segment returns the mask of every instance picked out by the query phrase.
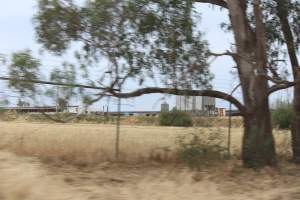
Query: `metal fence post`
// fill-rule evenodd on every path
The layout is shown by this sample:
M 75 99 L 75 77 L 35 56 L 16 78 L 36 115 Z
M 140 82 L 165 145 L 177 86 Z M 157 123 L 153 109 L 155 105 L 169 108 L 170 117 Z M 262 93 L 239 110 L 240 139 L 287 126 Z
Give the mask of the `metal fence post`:
M 228 158 L 232 157 L 231 156 L 231 134 L 232 118 L 232 104 L 230 101 L 229 106 L 229 111 L 228 116 L 229 114 L 228 130 L 227 143 L 227 148 Z M 241 83 L 238 84 L 238 85 L 234 87 L 235 88 L 231 91 L 230 95 L 232 96 L 235 91 L 241 86 Z
M 120 142 L 120 126 L 121 110 L 121 98 L 118 98 L 117 113 L 116 128 L 116 134 L 115 149 L 115 160 L 118 160 L 119 158 L 119 154 L 120 148 L 119 150 Z

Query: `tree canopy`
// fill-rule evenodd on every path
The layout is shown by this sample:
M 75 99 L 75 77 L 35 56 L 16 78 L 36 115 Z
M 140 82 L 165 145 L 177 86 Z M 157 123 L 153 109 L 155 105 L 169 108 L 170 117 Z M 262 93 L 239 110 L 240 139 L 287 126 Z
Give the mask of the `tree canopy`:
M 207 42 L 203 38 L 201 32 L 195 28 L 195 22 L 200 18 L 193 14 L 193 1 L 128 1 L 106 0 L 86 1 L 82 6 L 76 5 L 72 0 L 57 0 L 53 1 L 43 0 L 39 0 L 39 11 L 35 17 L 35 24 L 37 32 L 38 41 L 42 43 L 45 48 L 57 54 L 61 54 L 71 46 L 72 42 L 79 42 L 82 48 L 81 50 L 76 52 L 76 57 L 85 63 L 80 66 L 86 68 L 102 59 L 109 62 L 107 72 L 98 76 L 100 81 L 109 80 L 112 87 L 123 84 L 129 79 L 138 81 L 139 84 L 143 84 L 145 80 L 150 79 L 159 74 L 162 84 L 169 87 L 187 88 L 203 86 L 203 88 L 208 87 L 212 76 L 209 71 L 207 60 L 209 54 Z

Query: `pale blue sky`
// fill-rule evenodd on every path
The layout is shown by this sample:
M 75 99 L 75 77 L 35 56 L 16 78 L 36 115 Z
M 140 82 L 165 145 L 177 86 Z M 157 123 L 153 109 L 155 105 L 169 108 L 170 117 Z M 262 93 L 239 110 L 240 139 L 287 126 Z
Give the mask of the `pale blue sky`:
M 10 0 L 8 1 L 2 1 L 0 9 L 0 53 L 7 54 L 11 54 L 12 52 L 28 48 L 32 50 L 37 54 L 40 48 L 35 39 L 35 32 L 32 23 L 32 18 L 36 10 L 36 0 Z M 231 34 L 225 34 L 220 28 L 220 23 L 229 19 L 225 11 L 221 12 L 218 8 L 210 8 L 201 4 L 197 4 L 197 9 L 202 12 L 201 29 L 205 31 L 205 38 L 209 41 L 211 49 L 216 52 L 223 52 L 229 48 L 233 40 Z M 227 92 L 231 90 L 237 82 L 229 72 L 232 70 L 233 64 L 230 58 L 222 57 L 212 63 L 211 68 L 212 73 L 215 74 L 215 79 L 213 82 L 214 88 L 223 91 Z M 161 95 L 149 95 L 129 100 L 124 102 L 135 106 L 124 106 L 122 110 L 159 110 Z M 59 64 L 60 58 L 47 55 L 42 56 L 43 61 L 51 65 Z M 227 107 L 228 103 L 223 101 L 217 101 L 217 105 L 220 107 Z M 167 102 L 171 104 L 171 107 L 175 104 L 175 97 L 168 97 Z M 101 107 L 107 102 L 99 102 L 96 107 Z M 5 83 L 4 82 L 0 82 L 1 89 Z M 238 91 L 236 96 L 240 97 L 240 92 Z M 69 57 L 64 56 L 64 60 Z M 113 110 L 116 107 L 111 106 Z

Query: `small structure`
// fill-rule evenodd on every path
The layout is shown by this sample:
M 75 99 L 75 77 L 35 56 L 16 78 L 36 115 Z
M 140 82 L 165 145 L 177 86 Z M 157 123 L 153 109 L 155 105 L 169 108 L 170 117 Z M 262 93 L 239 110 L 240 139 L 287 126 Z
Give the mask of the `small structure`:
M 161 104 L 161 112 L 169 112 L 169 104 L 165 102 Z
M 226 115 L 226 109 L 224 108 L 218 108 L 218 116 L 221 117 L 225 117 Z

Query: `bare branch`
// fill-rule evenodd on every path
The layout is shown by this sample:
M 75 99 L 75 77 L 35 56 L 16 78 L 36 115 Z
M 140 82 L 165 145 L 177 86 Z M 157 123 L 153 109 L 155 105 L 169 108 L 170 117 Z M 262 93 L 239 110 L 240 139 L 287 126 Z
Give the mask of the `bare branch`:
M 229 51 L 227 51 L 223 53 L 216 53 L 210 52 L 208 53 L 212 56 L 218 57 L 225 56 L 229 56 L 233 57 L 237 56 L 237 54 Z
M 274 84 L 274 85 L 270 87 L 268 91 L 268 95 L 269 95 L 279 90 L 283 89 L 287 89 L 287 88 L 295 86 L 296 82 L 293 82 L 281 79 L 275 78 L 269 76 L 264 73 L 261 73 L 257 75 L 265 76 L 267 80 L 273 82 Z
M 287 88 L 295 86 L 295 84 L 298 82 L 293 82 L 281 79 L 274 78 L 269 76 L 264 73 L 258 73 L 260 74 L 256 74 L 258 75 L 266 77 L 267 80 L 272 82 L 275 84 L 269 88 L 268 92 L 268 96 L 273 93 L 279 90 L 283 89 L 287 89 Z
M 219 6 L 223 8 L 229 9 L 228 8 L 228 6 L 226 1 L 222 0 L 195 0 L 195 2 L 204 3 L 206 3 Z
M 272 74 L 274 78 L 279 79 L 280 79 L 280 77 L 277 71 L 276 67 L 275 67 L 271 65 L 268 67 L 269 70 Z
M 275 79 L 271 77 L 267 76 L 266 77 L 267 79 L 272 82 L 276 84 L 272 86 L 269 89 L 268 93 L 269 95 L 279 90 L 285 89 L 295 86 L 295 85 L 300 83 L 300 81 L 290 81 L 279 79 Z
M 273 85 L 272 88 L 271 86 L 268 92 L 269 96 L 270 95 L 275 92 L 280 90 L 285 89 L 292 87 L 296 85 L 296 82 L 289 82 L 285 83 Z
M 278 78 L 273 78 L 269 76 L 266 76 L 267 80 L 271 81 L 272 82 L 279 85 L 280 84 L 286 84 L 295 83 L 293 82 L 292 82 Z
M 233 96 L 223 92 L 214 90 L 190 90 L 186 89 L 166 88 L 151 87 L 147 88 L 144 88 L 136 90 L 132 92 L 126 93 L 118 93 L 114 91 L 109 91 L 113 96 L 121 98 L 128 98 L 141 96 L 147 94 L 152 94 L 156 93 L 167 94 L 179 95 L 194 96 L 205 96 L 218 98 L 229 101 L 237 107 L 243 115 L 246 113 L 246 109 L 244 105 L 238 100 L 234 97 Z

